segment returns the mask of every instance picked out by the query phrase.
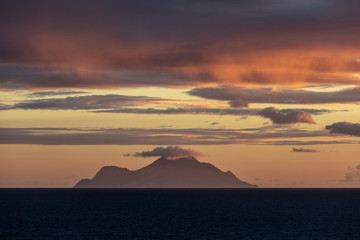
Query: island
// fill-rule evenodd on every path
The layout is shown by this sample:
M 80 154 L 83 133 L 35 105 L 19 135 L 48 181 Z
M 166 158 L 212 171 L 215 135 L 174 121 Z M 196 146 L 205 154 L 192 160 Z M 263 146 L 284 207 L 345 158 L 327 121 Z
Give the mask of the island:
M 257 188 L 257 186 L 240 180 L 230 171 L 224 172 L 220 170 L 210 163 L 200 162 L 194 157 L 190 156 L 190 157 L 173 158 L 161 157 L 152 163 L 145 167 L 137 170 L 132 171 L 126 168 L 122 168 L 115 166 L 108 166 L 102 167 L 92 179 L 81 179 L 73 188 Z

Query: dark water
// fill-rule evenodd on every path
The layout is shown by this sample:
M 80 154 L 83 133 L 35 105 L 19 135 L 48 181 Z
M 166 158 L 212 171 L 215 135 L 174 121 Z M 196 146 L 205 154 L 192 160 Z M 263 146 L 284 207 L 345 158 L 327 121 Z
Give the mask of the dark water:
M 252 190 L 134 190 L 41 189 L 0 189 L 0 239 L 160 239 L 342 239 L 360 239 L 360 190 L 289 190 L 264 189 Z

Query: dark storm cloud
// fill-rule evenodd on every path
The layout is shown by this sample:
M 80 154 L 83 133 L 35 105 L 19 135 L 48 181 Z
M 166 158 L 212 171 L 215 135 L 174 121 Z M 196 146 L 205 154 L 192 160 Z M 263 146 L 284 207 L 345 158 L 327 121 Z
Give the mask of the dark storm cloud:
M 198 151 L 191 149 L 185 149 L 179 146 L 169 146 L 165 147 L 157 147 L 150 151 L 147 151 L 137 152 L 132 155 L 135 157 L 144 157 L 142 158 L 151 157 L 159 157 L 157 156 L 164 157 L 183 157 L 192 156 L 197 157 L 204 156 L 203 154 Z
M 262 110 L 258 112 L 259 115 L 270 119 L 273 123 L 278 124 L 291 124 L 300 123 L 315 124 L 315 123 L 310 114 L 304 111 L 291 109 L 283 109 L 279 110 L 275 108 L 271 107 Z
M 275 58 L 273 52 L 281 54 L 294 51 L 311 50 L 328 54 L 325 59 L 320 56 L 312 57 L 306 65 L 307 70 L 317 73 L 359 71 L 360 65 L 351 58 L 339 59 L 335 53 L 337 49 L 353 52 L 359 49 L 360 35 L 356 30 L 360 18 L 358 11 L 360 4 L 357 0 L 342 1 L 338 0 L 324 1 L 287 1 L 283 0 L 269 1 L 215 1 L 211 0 L 179 1 L 105 0 L 100 2 L 93 0 L 63 1 L 25 0 L 1 0 L 0 5 L 0 63 L 15 66 L 6 74 L 0 74 L 0 88 L 69 87 L 128 86 L 154 85 L 159 86 L 188 86 L 198 83 L 219 81 L 223 79 L 207 69 L 201 68 L 208 64 L 210 69 L 222 59 L 235 59 L 233 63 L 246 67 L 245 72 L 239 73 L 235 81 L 261 84 L 301 82 L 357 82 L 347 77 L 340 79 L 329 79 L 329 75 L 293 76 L 290 80 L 287 76 L 278 76 L 259 69 L 258 65 L 247 66 L 258 59 L 265 59 L 266 64 Z M 129 76 L 113 77 L 116 70 L 127 70 L 149 74 L 149 78 L 143 78 L 138 81 L 136 77 Z M 87 68 L 95 69 L 104 72 L 98 75 L 95 70 L 90 77 L 71 71 L 72 67 L 76 69 Z M 191 68 L 186 76 L 180 72 L 188 67 L 199 67 L 194 75 Z M 25 65 L 35 69 L 19 72 L 14 69 Z M 281 56 L 281 62 L 291 62 L 291 56 Z M 162 76 L 162 74 L 178 77 L 174 79 Z M 159 78 L 153 76 L 160 71 Z M 300 64 L 304 58 L 300 55 Z M 292 56 L 299 56 L 296 52 Z M 70 68 L 65 70 L 60 67 Z
M 263 103 L 286 104 L 315 104 L 338 103 L 345 103 L 360 102 L 360 87 L 351 88 L 337 91 L 319 92 L 297 89 L 282 88 L 278 89 L 268 88 L 249 88 L 229 86 L 220 86 L 222 87 L 195 88 L 187 92 L 189 95 L 209 99 L 228 101 L 231 106 L 235 105 L 239 102 L 243 102 L 245 106 L 248 103 Z
M 292 148 L 292 152 L 305 152 L 310 153 L 319 152 L 319 150 L 313 149 L 298 148 Z
M 166 145 L 169 143 L 176 145 L 207 145 L 230 144 L 282 145 L 303 145 L 326 144 L 354 144 L 359 142 L 348 140 L 306 140 L 307 138 L 330 137 L 326 131 L 309 131 L 293 128 L 287 128 L 267 126 L 267 127 L 251 129 L 205 129 L 200 128 L 182 129 L 163 129 L 125 128 L 117 128 L 109 129 L 101 128 L 97 129 L 65 128 L 0 128 L 0 144 L 29 144 L 52 145 Z
M 326 129 L 330 131 L 330 133 L 338 133 L 347 135 L 358 136 L 360 137 L 360 124 L 356 123 L 342 122 L 337 122 L 326 126 Z

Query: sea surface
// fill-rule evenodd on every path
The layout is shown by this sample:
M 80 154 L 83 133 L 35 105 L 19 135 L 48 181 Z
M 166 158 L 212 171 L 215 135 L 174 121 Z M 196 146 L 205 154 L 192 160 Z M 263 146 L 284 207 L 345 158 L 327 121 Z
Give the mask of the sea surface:
M 360 190 L 352 189 L 247 189 L 241 190 L 221 189 L 217 190 L 203 189 L 181 189 L 175 190 L 161 189 L 19 189 L 0 189 L 0 240 L 33 239 L 107 239 L 240 239 L 340 239 L 360 239 Z

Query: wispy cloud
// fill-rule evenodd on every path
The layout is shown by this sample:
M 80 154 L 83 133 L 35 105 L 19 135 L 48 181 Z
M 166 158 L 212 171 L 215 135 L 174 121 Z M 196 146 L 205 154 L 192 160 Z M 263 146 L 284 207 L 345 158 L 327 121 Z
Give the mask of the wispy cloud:
M 319 152 L 319 150 L 313 149 L 299 148 L 292 148 L 292 152 L 301 152 L 301 153 L 303 152 L 308 153 L 312 153 Z
M 110 95 L 95 95 L 81 96 L 61 98 L 41 99 L 32 100 L 24 101 L 17 103 L 11 106 L 4 107 L 3 111 L 4 110 L 17 109 L 40 109 L 63 110 L 81 110 L 102 109 L 117 108 L 123 106 L 133 106 L 150 104 L 159 103 L 162 101 L 167 101 L 167 99 L 151 97 L 141 96 L 136 96 L 118 95 L 112 94 Z
M 28 97 L 32 97 L 36 98 L 43 97 L 53 96 L 66 95 L 72 95 L 85 94 L 89 92 L 81 91 L 41 91 L 39 92 L 34 92 L 28 95 Z
M 0 128 L 0 144 L 29 144 L 52 145 L 166 145 L 169 143 L 176 145 L 210 145 L 233 144 L 283 145 L 304 145 L 327 144 L 355 144 L 360 142 L 349 139 L 331 139 L 332 136 L 339 136 L 337 135 L 329 135 L 327 131 L 309 131 L 293 128 L 266 126 L 266 127 L 247 129 L 213 129 L 201 128 L 179 129 L 168 129 L 164 128 L 158 129 L 132 128 L 114 128 L 110 129 L 102 128 L 97 129 L 49 128 Z M 328 140 L 323 138 L 328 136 Z
M 252 108 L 246 109 L 222 108 L 208 108 L 204 107 L 200 108 L 192 107 L 172 107 L 168 108 L 126 108 L 106 110 L 100 110 L 95 112 L 106 113 L 122 113 L 145 114 L 204 114 L 214 115 L 245 116 L 260 116 L 270 118 L 275 123 L 279 124 L 302 123 L 314 123 L 310 121 L 311 117 L 311 114 L 317 115 L 326 114 L 332 112 L 331 110 L 323 109 L 284 109 L 268 108 L 267 110 L 263 109 Z M 273 112 L 277 112 L 279 113 L 267 114 L 270 110 Z

